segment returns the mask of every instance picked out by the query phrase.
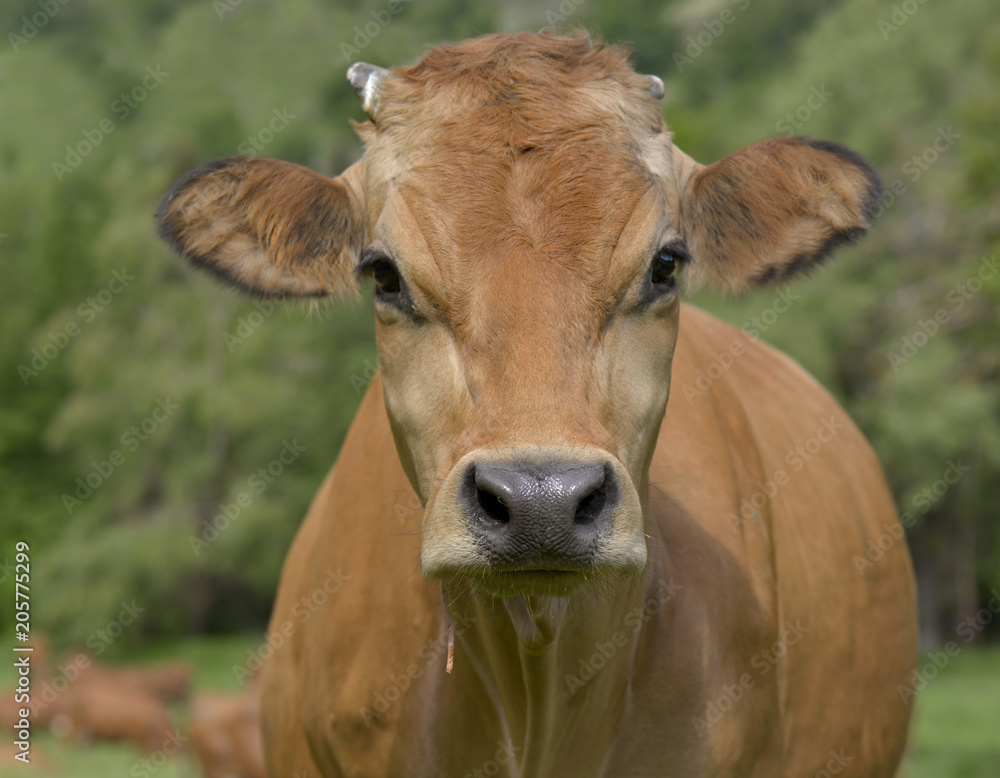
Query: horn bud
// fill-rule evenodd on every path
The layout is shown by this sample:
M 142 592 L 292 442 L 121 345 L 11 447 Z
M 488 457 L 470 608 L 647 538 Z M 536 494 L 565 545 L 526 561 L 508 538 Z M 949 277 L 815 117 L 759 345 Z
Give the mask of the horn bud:
M 648 89 L 649 91 L 655 99 L 659 100 L 663 98 L 665 93 L 665 88 L 664 83 L 657 75 L 648 75 L 649 83 Z
M 359 62 L 352 65 L 347 72 L 347 79 L 360 100 L 365 113 L 374 121 L 378 97 L 378 84 L 392 74 L 389 70 L 365 63 Z

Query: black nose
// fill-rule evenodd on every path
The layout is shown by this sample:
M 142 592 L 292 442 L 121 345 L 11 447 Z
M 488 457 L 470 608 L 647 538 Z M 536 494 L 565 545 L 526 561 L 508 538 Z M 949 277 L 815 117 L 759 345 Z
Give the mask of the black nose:
M 590 566 L 600 535 L 611 526 L 611 517 L 617 500 L 618 490 L 612 468 L 601 464 L 555 463 L 544 465 L 520 463 L 502 464 L 472 464 L 464 478 L 463 496 L 471 530 L 495 565 L 512 569 L 572 569 Z

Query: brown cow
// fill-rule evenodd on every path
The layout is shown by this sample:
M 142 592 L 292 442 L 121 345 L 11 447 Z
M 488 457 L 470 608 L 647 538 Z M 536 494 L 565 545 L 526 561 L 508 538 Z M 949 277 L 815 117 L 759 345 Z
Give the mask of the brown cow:
M 679 301 L 677 278 L 735 292 L 791 278 L 870 227 L 881 183 L 864 158 L 834 143 L 787 137 L 758 142 L 706 167 L 674 147 L 661 115 L 661 80 L 634 73 L 622 51 L 577 38 L 521 34 L 491 36 L 431 51 L 414 67 L 390 71 L 358 64 L 348 74 L 371 121 L 359 127 L 367 153 L 333 180 L 276 159 L 226 158 L 188 175 L 165 197 L 158 214 L 161 234 L 196 264 L 251 294 L 306 298 L 350 289 L 356 276 L 374 277 L 376 334 L 382 370 L 365 397 L 334 470 L 323 485 L 288 556 L 272 621 L 275 653 L 264 674 L 264 741 L 272 775 L 345 776 L 809 776 L 848 769 L 851 776 L 892 776 L 904 747 L 909 711 L 897 692 L 916 658 L 916 616 L 911 564 L 903 541 L 862 572 L 854 562 L 874 537 L 902 535 L 882 471 L 868 444 L 832 398 L 793 361 Z M 299 608 L 333 573 L 348 581 L 306 620 Z M 424 507 L 422 515 L 400 498 L 411 487 Z
M 197 695 L 192 702 L 191 725 L 192 742 L 206 778 L 267 778 L 260 727 L 259 692 L 239 696 L 212 694 Z
M 47 728 L 51 722 L 52 718 L 60 712 L 60 707 L 58 702 L 60 695 L 55 693 L 50 700 L 41 699 L 38 693 L 30 694 L 26 702 L 23 695 L 16 692 L 11 692 L 0 699 L 0 728 L 13 731 L 17 723 L 23 718 L 20 712 L 28 710 L 31 729 Z
M 183 742 L 171 725 L 165 705 L 159 699 L 136 688 L 122 685 L 106 679 L 95 678 L 80 680 L 63 692 L 54 704 L 51 728 L 56 735 L 82 743 L 98 740 L 129 741 L 144 754 L 160 751 L 170 754 L 176 753 Z
M 155 697 L 165 703 L 169 703 L 187 700 L 190 693 L 191 679 L 191 669 L 186 661 L 173 661 L 145 664 L 105 665 L 92 660 L 90 664 L 80 672 L 80 680 L 99 680 L 105 683 L 128 687 Z

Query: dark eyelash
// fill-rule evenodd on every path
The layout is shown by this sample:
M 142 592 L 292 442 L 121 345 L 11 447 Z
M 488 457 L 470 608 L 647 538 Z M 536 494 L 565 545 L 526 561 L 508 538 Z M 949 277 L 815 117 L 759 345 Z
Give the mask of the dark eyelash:
M 372 270 L 372 268 L 380 262 L 385 262 L 389 264 L 398 271 L 394 261 L 387 255 L 383 252 L 376 249 L 368 248 L 362 254 L 358 264 L 353 271 L 356 276 L 360 278 Z
M 687 249 L 686 245 L 680 240 L 674 240 L 658 248 L 656 253 L 667 252 L 674 254 L 678 263 L 683 264 L 691 262 L 692 260 L 691 256 Z

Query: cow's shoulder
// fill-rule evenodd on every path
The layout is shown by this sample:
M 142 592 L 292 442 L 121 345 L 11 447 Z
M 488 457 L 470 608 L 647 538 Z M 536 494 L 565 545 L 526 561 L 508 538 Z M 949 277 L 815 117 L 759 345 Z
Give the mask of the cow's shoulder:
M 706 433 L 709 427 L 719 427 L 744 457 L 754 453 L 771 475 L 783 461 L 789 471 L 800 472 L 806 469 L 792 454 L 797 447 L 807 445 L 828 451 L 824 458 L 833 452 L 852 451 L 851 460 L 861 469 L 881 471 L 871 447 L 836 399 L 795 360 L 773 347 L 689 304 L 682 307 L 679 337 L 674 360 L 670 399 L 664 426 L 694 427 Z
M 692 575 L 726 557 L 736 564 L 733 576 L 748 574 L 759 601 L 777 617 L 777 604 L 771 593 L 779 589 L 798 599 L 813 586 L 795 588 L 806 579 L 824 580 L 846 592 L 862 582 L 852 560 L 884 524 L 896 521 L 895 507 L 883 471 L 871 447 L 834 397 L 789 356 L 696 308 L 685 306 L 681 316 L 680 335 L 675 355 L 670 398 L 650 468 L 651 501 L 656 519 L 672 544 L 705 550 L 705 565 L 692 564 Z M 893 577 L 903 568 L 893 565 Z

